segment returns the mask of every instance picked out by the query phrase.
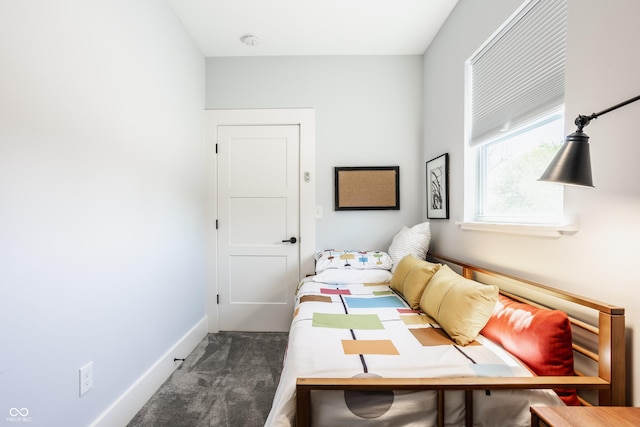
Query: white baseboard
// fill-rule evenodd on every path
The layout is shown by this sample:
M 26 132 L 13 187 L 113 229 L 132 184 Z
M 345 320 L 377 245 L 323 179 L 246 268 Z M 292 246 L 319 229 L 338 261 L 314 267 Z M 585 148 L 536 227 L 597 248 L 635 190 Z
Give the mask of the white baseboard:
M 173 357 L 183 357 L 191 353 L 207 334 L 208 326 L 207 316 L 206 315 L 172 347 L 153 364 L 146 372 L 91 424 L 91 427 L 119 427 L 126 426 L 179 365 L 173 361 Z

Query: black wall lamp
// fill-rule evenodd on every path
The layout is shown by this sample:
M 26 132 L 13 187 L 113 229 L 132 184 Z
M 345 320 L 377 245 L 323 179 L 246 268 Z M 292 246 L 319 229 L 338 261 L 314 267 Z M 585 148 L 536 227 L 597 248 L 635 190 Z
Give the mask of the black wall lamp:
M 567 136 L 562 146 L 538 181 L 544 181 L 570 185 L 593 187 L 590 158 L 589 145 L 589 136 L 583 132 L 583 128 L 589 124 L 591 120 L 595 119 L 602 115 L 634 102 L 640 99 L 640 95 L 606 109 L 600 112 L 591 114 L 590 116 L 579 115 L 575 120 L 578 129 L 573 133 Z

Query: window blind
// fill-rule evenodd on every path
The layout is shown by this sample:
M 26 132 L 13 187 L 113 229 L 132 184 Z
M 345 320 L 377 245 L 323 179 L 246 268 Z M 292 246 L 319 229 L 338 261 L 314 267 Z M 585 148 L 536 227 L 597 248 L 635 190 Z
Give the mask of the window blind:
M 526 3 L 516 14 L 469 59 L 470 83 L 471 124 L 469 145 L 475 146 L 501 135 L 505 131 L 518 128 L 551 113 L 564 103 L 564 80 L 566 41 L 566 27 L 567 7 L 566 0 L 533 0 Z

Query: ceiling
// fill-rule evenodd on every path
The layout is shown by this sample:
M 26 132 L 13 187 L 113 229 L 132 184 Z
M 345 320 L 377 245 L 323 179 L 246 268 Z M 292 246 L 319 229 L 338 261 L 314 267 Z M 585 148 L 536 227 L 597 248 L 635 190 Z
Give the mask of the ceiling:
M 422 55 L 459 0 L 167 0 L 206 57 L 233 56 L 305 55 Z M 242 43 L 239 38 L 248 34 L 256 36 L 259 42 L 253 47 Z

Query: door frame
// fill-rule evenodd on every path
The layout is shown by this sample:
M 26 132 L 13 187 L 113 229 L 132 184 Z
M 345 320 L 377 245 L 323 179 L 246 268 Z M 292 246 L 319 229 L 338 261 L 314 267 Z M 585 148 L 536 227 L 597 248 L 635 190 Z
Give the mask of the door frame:
M 299 172 L 299 215 L 300 237 L 299 241 L 300 259 L 299 280 L 315 271 L 314 257 L 316 236 L 315 225 L 315 110 L 308 108 L 298 109 L 249 109 L 205 110 L 206 157 L 206 247 L 207 251 L 206 264 L 206 309 L 208 320 L 208 333 L 214 333 L 219 331 L 217 295 L 219 295 L 217 239 L 216 221 L 217 217 L 217 168 L 216 145 L 218 138 L 217 132 L 218 126 L 229 125 L 298 125 L 300 129 Z

